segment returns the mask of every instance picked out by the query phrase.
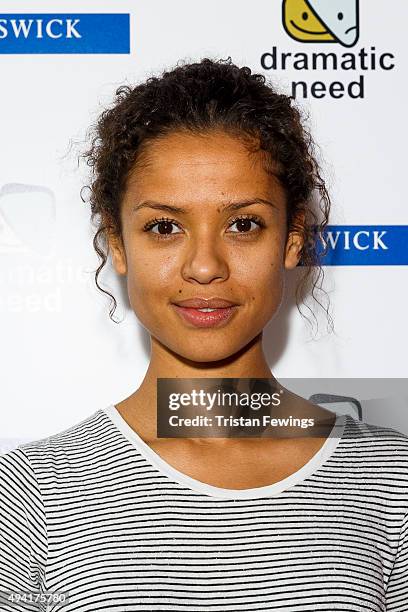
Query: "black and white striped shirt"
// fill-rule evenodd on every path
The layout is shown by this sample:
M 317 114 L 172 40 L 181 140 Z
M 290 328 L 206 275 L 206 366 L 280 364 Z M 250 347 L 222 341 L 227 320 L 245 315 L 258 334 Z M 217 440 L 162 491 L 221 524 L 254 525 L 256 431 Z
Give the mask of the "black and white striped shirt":
M 241 490 L 219 488 L 188 477 L 165 462 L 130 427 L 113 405 L 99 410 L 68 429 L 44 439 L 24 444 L 0 457 L 0 611 L 39 610 L 136 612 L 141 611 L 237 611 L 266 610 L 298 612 L 369 611 L 408 612 L 408 436 L 392 429 L 360 422 L 349 416 L 337 417 L 336 424 L 322 448 L 306 465 L 286 479 L 268 486 Z M 64 602 L 40 603 L 37 608 L 28 602 L 39 593 L 69 598 Z M 18 592 L 28 593 L 28 601 L 19 607 L 6 601 L 6 595 Z

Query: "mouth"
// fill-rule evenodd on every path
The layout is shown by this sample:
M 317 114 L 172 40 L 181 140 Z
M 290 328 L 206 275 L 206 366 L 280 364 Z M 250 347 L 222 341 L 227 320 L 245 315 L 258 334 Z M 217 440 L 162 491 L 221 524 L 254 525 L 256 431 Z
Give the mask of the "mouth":
M 328 34 L 328 31 L 327 30 L 319 31 L 311 31 L 304 29 L 299 26 L 292 20 L 290 20 L 291 25 L 298 30 L 304 33 L 314 35 L 323 35 Z
M 200 308 L 182 306 L 175 304 L 171 304 L 172 307 L 182 320 L 196 327 L 203 328 L 220 327 L 228 323 L 228 322 L 235 314 L 238 309 L 239 305 L 232 305 L 228 307 L 216 308 L 210 308 L 206 307 Z

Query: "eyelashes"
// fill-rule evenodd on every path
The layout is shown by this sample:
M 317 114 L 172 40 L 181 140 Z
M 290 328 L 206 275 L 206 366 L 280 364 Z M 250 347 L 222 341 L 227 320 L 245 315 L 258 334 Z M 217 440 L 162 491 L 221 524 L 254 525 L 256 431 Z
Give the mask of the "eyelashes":
M 160 218 L 155 218 L 148 222 L 143 227 L 143 231 L 152 234 L 157 240 L 166 240 L 170 239 L 174 236 L 180 234 L 180 232 L 162 233 L 151 231 L 153 227 L 163 224 L 170 226 L 174 225 L 180 229 L 180 224 L 173 219 L 165 217 Z M 244 231 L 235 231 L 230 233 L 238 235 L 241 238 L 251 237 L 255 234 L 259 233 L 259 231 L 266 227 L 265 222 L 259 217 L 256 215 L 251 214 L 247 215 L 241 215 L 233 218 L 228 227 L 231 227 L 241 221 L 245 222 L 246 221 L 254 222 L 257 226 L 256 230 Z

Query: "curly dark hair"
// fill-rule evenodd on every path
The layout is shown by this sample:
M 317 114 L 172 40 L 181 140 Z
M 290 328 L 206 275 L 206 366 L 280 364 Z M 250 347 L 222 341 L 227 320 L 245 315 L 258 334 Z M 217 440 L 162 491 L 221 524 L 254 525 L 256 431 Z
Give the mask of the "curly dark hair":
M 195 63 L 179 62 L 176 67 L 135 86 L 123 85 L 118 88 L 113 106 L 104 110 L 86 135 L 90 142 L 86 151 L 80 155 L 91 169 L 91 184 L 81 189 L 89 189 L 92 221 L 97 230 L 93 239 L 93 246 L 100 259 L 100 264 L 95 272 L 95 285 L 113 301 L 109 313 L 111 320 L 117 305 L 115 297 L 99 285 L 98 277 L 108 258 L 108 234 L 121 235 L 120 205 L 129 173 L 146 143 L 170 132 L 187 130 L 193 133 L 203 133 L 213 129 L 221 129 L 241 138 L 256 138 L 259 148 L 273 165 L 274 171 L 285 189 L 287 197 L 287 235 L 294 230 L 301 233 L 304 243 L 299 264 L 305 270 L 296 289 L 296 305 L 302 315 L 299 305 L 311 288 L 311 295 L 326 312 L 329 324 L 333 328 L 333 322 L 328 309 L 316 298 L 315 290 L 319 289 L 328 297 L 322 286 L 324 274 L 319 259 L 327 250 L 318 250 L 318 240 L 327 224 L 331 203 L 315 154 L 315 145 L 309 132 L 305 127 L 301 111 L 296 107 L 293 98 L 278 92 L 261 74 L 252 73 L 249 67 L 237 67 L 230 58 L 215 60 L 205 58 Z M 315 196 L 320 195 L 316 210 Z

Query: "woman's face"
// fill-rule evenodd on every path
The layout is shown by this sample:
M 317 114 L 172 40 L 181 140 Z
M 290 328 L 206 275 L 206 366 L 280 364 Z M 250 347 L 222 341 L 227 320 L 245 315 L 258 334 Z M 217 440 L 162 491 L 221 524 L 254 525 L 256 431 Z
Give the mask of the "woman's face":
M 214 132 L 204 135 L 176 132 L 149 143 L 139 163 L 130 174 L 121 208 L 122 240 L 109 240 L 116 273 L 126 275 L 130 303 L 139 321 L 160 343 L 184 358 L 198 362 L 216 361 L 233 355 L 257 336 L 278 310 L 282 300 L 285 269 L 293 269 L 299 261 L 301 237 L 291 233 L 286 243 L 286 194 L 277 179 L 263 168 L 260 152 L 250 152 L 240 140 L 223 132 Z M 175 303 L 192 298 L 215 298 L 221 298 L 235 304 L 230 317 L 209 327 L 199 327 L 184 318 Z

